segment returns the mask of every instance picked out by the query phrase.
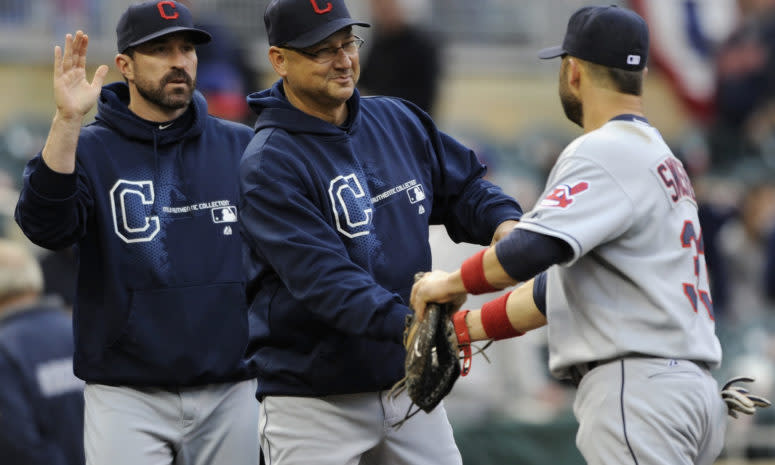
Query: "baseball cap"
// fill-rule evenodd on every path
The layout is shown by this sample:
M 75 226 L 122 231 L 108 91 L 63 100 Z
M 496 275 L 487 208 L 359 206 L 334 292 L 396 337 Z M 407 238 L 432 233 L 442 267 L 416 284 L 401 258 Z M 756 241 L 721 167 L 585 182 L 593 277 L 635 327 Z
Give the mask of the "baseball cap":
M 194 27 L 192 15 L 184 5 L 175 1 L 167 0 L 154 0 L 130 6 L 121 16 L 116 29 L 117 37 L 117 48 L 120 54 L 130 48 L 165 35 L 177 32 L 189 32 L 195 44 L 202 44 L 211 41 L 211 35 L 205 31 Z
M 336 32 L 348 26 L 355 25 L 366 27 L 370 27 L 369 23 L 352 19 L 343 0 L 272 0 L 265 9 L 264 20 L 270 46 L 281 45 L 300 48 L 305 48 L 320 42 Z
M 600 65 L 634 71 L 645 69 L 649 46 L 649 36 L 648 27 L 643 18 L 633 11 L 613 6 L 592 6 L 579 9 L 570 18 L 562 45 L 543 49 L 538 53 L 538 57 L 544 59 L 554 58 L 566 54 Z

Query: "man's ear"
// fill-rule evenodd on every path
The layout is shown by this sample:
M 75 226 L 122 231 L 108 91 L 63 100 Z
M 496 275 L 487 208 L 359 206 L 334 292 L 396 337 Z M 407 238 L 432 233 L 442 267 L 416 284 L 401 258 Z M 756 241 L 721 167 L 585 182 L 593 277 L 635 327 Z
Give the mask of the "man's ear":
M 288 62 L 286 54 L 286 50 L 276 46 L 270 46 L 268 53 L 269 60 L 273 68 L 278 75 L 283 78 L 287 76 L 287 66 Z
M 576 59 L 572 57 L 568 57 L 566 66 L 568 67 L 566 75 L 568 87 L 578 92 L 580 85 L 582 77 L 582 66 L 580 62 Z
M 123 54 L 118 54 L 115 58 L 115 64 L 119 72 L 123 75 L 125 79 L 130 80 L 130 81 L 134 79 L 134 63 L 130 56 Z

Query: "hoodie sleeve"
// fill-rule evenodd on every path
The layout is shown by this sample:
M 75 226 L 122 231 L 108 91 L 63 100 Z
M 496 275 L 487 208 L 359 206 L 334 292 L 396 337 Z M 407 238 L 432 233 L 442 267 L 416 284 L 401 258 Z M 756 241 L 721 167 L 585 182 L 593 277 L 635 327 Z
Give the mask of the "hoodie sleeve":
M 430 142 L 427 150 L 433 170 L 434 194 L 434 202 L 431 220 L 432 224 L 444 224 L 451 239 L 457 242 L 465 242 L 489 245 L 497 226 L 507 220 L 519 220 L 522 215 L 522 209 L 515 199 L 505 194 L 502 189 L 483 178 L 487 169 L 479 160 L 475 153 L 450 136 L 440 131 L 427 114 L 409 102 L 404 102 L 419 118 L 426 130 Z
M 324 217 L 325 209 L 316 203 L 328 200 L 316 198 L 310 173 L 298 162 L 278 151 L 256 141 L 261 139 L 258 135 L 246 150 L 240 167 L 241 189 L 241 224 L 247 245 L 279 278 L 300 307 L 313 314 L 327 325 L 346 333 L 401 343 L 405 317 L 410 311 L 401 301 L 399 296 L 381 287 L 367 271 L 352 261 L 339 235 Z
M 92 200 L 78 166 L 74 174 L 63 174 L 55 172 L 46 165 L 40 153 L 28 162 L 24 172 L 23 185 L 15 211 L 15 220 L 27 237 L 34 243 L 47 249 L 58 250 L 74 244 L 86 233 L 86 219 L 92 205 Z

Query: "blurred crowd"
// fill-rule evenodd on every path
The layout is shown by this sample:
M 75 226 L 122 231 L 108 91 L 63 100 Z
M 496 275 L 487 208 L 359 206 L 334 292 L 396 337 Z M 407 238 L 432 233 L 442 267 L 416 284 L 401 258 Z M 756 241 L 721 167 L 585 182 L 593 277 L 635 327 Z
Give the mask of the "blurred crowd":
M 720 0 L 714 3 L 695 0 L 633 0 L 622 3 L 635 9 L 648 20 L 654 37 L 649 72 L 667 76 L 690 121 L 689 129 L 669 142 L 692 176 L 702 224 L 705 255 L 711 277 L 715 319 L 725 355 L 718 381 L 740 373 L 756 377 L 756 393 L 775 398 L 775 0 Z M 474 358 L 472 374 L 460 379 L 445 404 L 454 426 L 468 427 L 497 418 L 529 423 L 546 423 L 570 416 L 571 388 L 549 377 L 544 332 L 536 331 L 521 338 L 500 342 Z M 402 96 L 429 112 L 436 112 L 435 100 L 445 72 L 442 66 L 442 41 L 430 34 L 424 22 L 412 21 L 399 0 L 372 0 L 374 40 L 364 49 L 362 93 Z M 566 143 L 578 134 L 550 130 L 519 135 L 516 141 L 487 141 L 463 134 L 454 134 L 473 147 L 490 168 L 489 175 L 528 210 L 542 189 L 547 170 Z M 209 14 L 200 20 L 214 36 L 213 43 L 199 50 L 199 86 L 215 115 L 251 123 L 244 96 L 259 87 L 260 77 L 240 49 L 228 26 Z M 15 121 L 0 129 L 0 216 L 5 220 L 3 236 L 22 241 L 12 218 L 24 163 L 43 146 L 47 122 Z M 73 300 L 75 265 L 69 249 L 50 254 L 34 249 L 44 273 L 44 294 L 59 296 L 67 307 Z M 775 414 L 771 408 L 750 419 L 736 420 L 729 431 L 729 454 L 752 457 L 775 457 L 773 441 L 750 441 L 757 426 L 775 427 Z M 454 244 L 441 229 L 431 232 L 435 268 L 452 270 L 477 248 Z M 59 0 L 56 6 L 71 17 L 94 2 L 86 0 Z M 0 2 L 0 24 L 14 14 L 15 2 Z M 466 306 L 474 309 L 484 302 L 471 298 Z M 476 407 L 471 407 L 470 399 L 477 399 Z M 197 12 L 193 1 L 185 1 Z

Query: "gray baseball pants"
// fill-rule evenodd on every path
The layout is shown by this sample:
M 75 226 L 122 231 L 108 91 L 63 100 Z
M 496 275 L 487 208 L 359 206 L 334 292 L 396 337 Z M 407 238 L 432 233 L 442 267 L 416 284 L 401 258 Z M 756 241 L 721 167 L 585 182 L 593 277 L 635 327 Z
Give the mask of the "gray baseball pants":
M 720 396 L 718 384 L 706 368 L 691 361 L 644 357 L 618 359 L 598 366 L 585 375 L 581 380 L 573 407 L 579 426 L 576 441 L 577 446 L 589 465 L 711 465 L 723 448 L 727 417 L 725 404 Z
M 261 445 L 267 465 L 462 465 L 462 460 L 442 403 L 428 414 L 420 412 L 399 427 L 393 426 L 403 418 L 411 401 L 404 391 L 394 400 L 386 391 L 342 395 L 335 395 L 316 398 L 299 397 L 268 396 L 261 401 L 259 424 Z
M 234 383 L 214 384 L 180 389 L 136 388 L 88 383 L 85 388 L 85 422 L 84 439 L 87 465 L 211 465 L 218 464 L 241 465 L 257 465 L 259 461 L 259 449 L 256 432 L 258 425 L 258 403 L 255 397 L 257 383 L 255 379 Z

